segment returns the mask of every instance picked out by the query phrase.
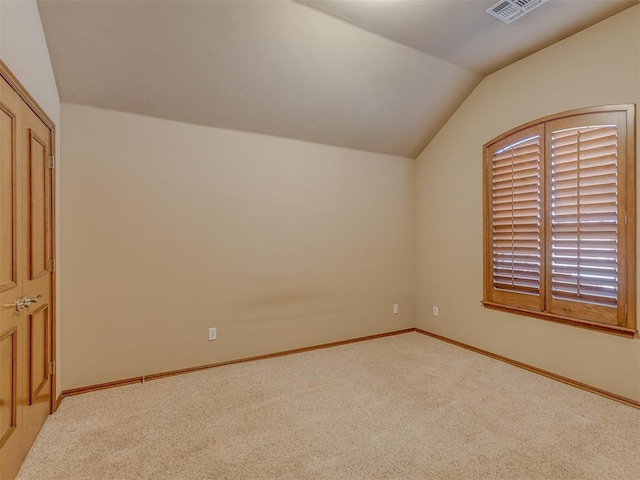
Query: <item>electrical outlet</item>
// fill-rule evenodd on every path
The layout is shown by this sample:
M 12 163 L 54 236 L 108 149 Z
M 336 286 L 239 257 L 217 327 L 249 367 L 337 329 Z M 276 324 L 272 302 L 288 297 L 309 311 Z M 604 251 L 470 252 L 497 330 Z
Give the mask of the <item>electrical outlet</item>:
M 212 327 L 208 329 L 208 340 L 211 341 L 216 340 L 217 338 L 217 329 L 214 327 Z
M 433 306 L 432 308 L 432 312 L 433 316 L 439 316 L 439 310 L 438 306 Z
M 392 313 L 394 314 L 398 314 L 399 312 L 399 306 L 398 304 L 394 304 L 393 306 Z

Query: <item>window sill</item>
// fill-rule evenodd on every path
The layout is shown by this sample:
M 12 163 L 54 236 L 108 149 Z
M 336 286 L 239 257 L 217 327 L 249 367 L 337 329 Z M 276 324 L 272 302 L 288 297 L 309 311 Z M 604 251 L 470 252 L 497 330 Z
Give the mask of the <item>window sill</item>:
M 490 309 L 522 315 L 573 326 L 629 338 L 633 338 L 636 334 L 636 330 L 630 328 L 593 322 L 585 320 L 580 320 L 561 316 L 539 311 L 531 310 L 499 304 L 488 301 L 482 301 L 483 306 Z

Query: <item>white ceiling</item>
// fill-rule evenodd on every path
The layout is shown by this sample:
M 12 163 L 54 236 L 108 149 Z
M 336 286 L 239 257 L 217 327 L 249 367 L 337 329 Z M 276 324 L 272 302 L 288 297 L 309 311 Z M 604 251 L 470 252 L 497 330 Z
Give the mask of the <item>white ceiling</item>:
M 162 1 L 38 0 L 61 99 L 65 102 L 84 104 L 203 125 L 242 130 L 415 158 L 486 73 L 638 2 L 622 0 L 552 0 L 509 26 L 483 12 L 495 2 L 480 0 L 299 0 L 258 0 Z
M 486 75 L 636 4 L 638 0 L 550 0 L 509 26 L 484 12 L 499 0 L 295 0 L 387 38 L 394 40 L 468 69 Z

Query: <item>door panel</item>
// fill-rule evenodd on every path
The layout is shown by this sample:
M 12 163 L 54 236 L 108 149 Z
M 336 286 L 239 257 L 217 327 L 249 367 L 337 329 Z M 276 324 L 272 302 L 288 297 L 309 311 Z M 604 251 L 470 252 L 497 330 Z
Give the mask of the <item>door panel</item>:
M 16 428 L 17 416 L 17 353 L 17 329 L 15 328 L 8 331 L 0 337 L 0 448 L 2 448 L 12 435 Z
M 47 235 L 48 231 L 47 225 L 50 217 L 48 206 L 48 191 L 47 184 L 49 170 L 48 163 L 48 151 L 47 142 L 40 139 L 30 128 L 29 132 L 28 175 L 25 186 L 27 187 L 26 196 L 30 206 L 25 212 L 28 231 L 28 239 L 30 275 L 28 279 L 33 280 L 48 274 L 47 266 L 49 251 L 50 240 Z
M 29 340 L 28 349 L 26 353 L 26 357 L 28 361 L 27 368 L 29 376 L 29 406 L 37 402 L 40 396 L 44 395 L 48 400 L 48 393 L 45 388 L 49 380 L 50 369 L 49 366 L 50 362 L 49 347 L 50 343 L 49 334 L 49 310 L 46 304 L 39 307 L 34 313 L 29 315 L 28 328 L 26 335 Z
M 16 213 L 15 207 L 16 199 L 16 192 L 15 188 L 16 180 L 15 170 L 16 134 L 17 127 L 15 115 L 7 106 L 0 102 L 0 247 L 0 292 L 16 288 L 18 283 L 17 276 Z

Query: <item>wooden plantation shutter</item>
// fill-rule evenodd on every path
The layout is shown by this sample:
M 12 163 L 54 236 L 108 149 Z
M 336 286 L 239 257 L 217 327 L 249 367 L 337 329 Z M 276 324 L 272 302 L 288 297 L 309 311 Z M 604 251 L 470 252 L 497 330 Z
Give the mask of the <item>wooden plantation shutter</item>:
M 537 135 L 504 148 L 494 154 L 492 158 L 493 166 L 493 284 L 494 288 L 526 293 L 539 294 L 540 288 L 540 137 Z
M 490 275 L 491 295 L 493 299 L 504 303 L 519 305 L 534 309 L 540 309 L 542 247 L 541 243 L 542 231 L 541 215 L 542 199 L 542 178 L 543 174 L 541 158 L 544 150 L 542 141 L 543 129 L 538 127 L 524 130 L 497 143 L 490 149 L 487 161 L 490 165 L 491 177 L 487 194 L 490 199 L 491 225 L 489 232 L 491 270 Z
M 635 106 L 624 105 L 588 108 L 554 115 L 517 128 L 487 143 L 484 148 L 484 306 L 632 337 L 636 331 L 636 281 Z
M 625 265 L 619 259 L 624 250 L 625 224 L 621 211 L 625 211 L 624 204 L 625 166 L 626 126 L 625 114 L 606 112 L 572 117 L 548 123 L 549 173 L 550 184 L 547 222 L 549 231 L 548 240 L 551 251 L 551 264 L 547 278 L 548 311 L 562 315 L 576 316 L 588 320 L 617 325 L 620 317 L 624 320 L 624 303 L 619 298 L 625 299 L 624 284 L 619 281 L 625 274 Z M 622 302 L 622 311 L 618 308 Z

